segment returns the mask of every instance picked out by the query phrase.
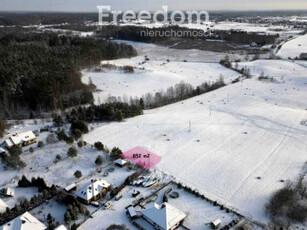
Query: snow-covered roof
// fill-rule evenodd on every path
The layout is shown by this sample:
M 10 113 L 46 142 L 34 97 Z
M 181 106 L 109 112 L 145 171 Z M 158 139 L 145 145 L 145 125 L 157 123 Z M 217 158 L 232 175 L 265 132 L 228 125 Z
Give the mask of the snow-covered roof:
M 134 207 L 130 206 L 132 207 L 127 208 L 127 209 L 129 213 L 130 217 L 135 217 L 136 215 L 136 213 Z
M 122 159 L 117 159 L 115 162 L 115 164 L 124 165 L 128 162 L 127 161 Z
M 0 153 L 3 153 L 7 151 L 1 147 L 0 148 Z
M 27 132 L 12 135 L 10 138 L 5 141 L 6 145 L 10 147 L 11 146 L 20 144 L 26 141 L 28 141 L 32 140 L 36 138 L 35 134 L 31 131 L 27 131 Z
M 143 211 L 142 212 L 143 216 L 155 223 L 163 229 L 168 230 L 170 229 L 186 217 L 186 214 L 176 208 L 170 204 L 165 202 L 160 207 L 159 205 L 155 203 L 152 207 Z
M 0 230 L 43 230 L 47 229 L 47 227 L 28 212 L 25 212 L 25 213 L 9 222 L 4 225 L 0 227 Z
M 0 213 L 4 213 L 6 210 L 6 209 L 8 206 L 1 198 L 0 201 Z
M 71 184 L 66 187 L 65 188 L 66 191 L 69 191 L 77 186 L 75 185 L 77 184 L 73 183 Z
M 221 221 L 222 220 L 218 219 L 213 222 L 211 223 L 215 226 L 219 226 L 217 225 L 221 224 Z
M 57 230 L 67 230 L 67 228 L 63 225 L 61 225 L 56 228 L 54 229 Z
M 77 196 L 85 200 L 89 200 L 91 199 L 100 193 L 104 188 L 109 188 L 111 184 L 105 181 L 100 179 L 95 179 L 97 180 L 92 180 L 92 181 L 88 183 L 77 192 Z

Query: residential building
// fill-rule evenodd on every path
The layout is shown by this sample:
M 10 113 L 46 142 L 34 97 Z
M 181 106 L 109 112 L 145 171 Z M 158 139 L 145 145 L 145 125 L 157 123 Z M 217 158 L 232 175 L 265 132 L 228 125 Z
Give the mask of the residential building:
M 21 147 L 26 146 L 32 144 L 36 142 L 36 138 L 35 134 L 31 131 L 28 131 L 23 133 L 17 134 L 17 133 L 12 135 L 11 137 L 6 140 L 5 140 L 4 144 L 6 148 L 10 148 L 15 145 L 17 145 Z
M 166 202 L 165 201 L 162 205 L 154 204 L 153 207 L 141 211 L 143 218 L 156 228 L 154 229 L 163 230 L 171 230 L 175 229 L 183 222 L 187 215 L 170 204 Z
M 96 180 L 92 180 L 79 190 L 77 192 L 78 199 L 82 202 L 86 204 L 90 204 L 92 202 L 90 201 L 95 201 L 99 199 L 104 196 L 111 187 L 110 183 L 100 179 L 94 179 Z
M 42 223 L 28 212 L 25 212 L 25 213 L 18 217 L 14 219 L 0 227 L 0 230 L 46 230 L 47 228 L 47 226 Z

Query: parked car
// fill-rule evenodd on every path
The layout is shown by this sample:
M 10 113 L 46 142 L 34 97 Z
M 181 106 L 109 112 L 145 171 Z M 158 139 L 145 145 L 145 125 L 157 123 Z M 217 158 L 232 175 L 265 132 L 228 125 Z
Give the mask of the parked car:
M 123 196 L 120 194 L 116 196 L 115 199 L 116 201 L 120 200 Z
M 103 207 L 104 207 L 105 210 L 107 210 L 111 208 L 112 207 L 112 203 L 110 202 L 106 202 Z
M 92 201 L 90 204 L 95 207 L 100 207 L 100 204 L 96 201 Z

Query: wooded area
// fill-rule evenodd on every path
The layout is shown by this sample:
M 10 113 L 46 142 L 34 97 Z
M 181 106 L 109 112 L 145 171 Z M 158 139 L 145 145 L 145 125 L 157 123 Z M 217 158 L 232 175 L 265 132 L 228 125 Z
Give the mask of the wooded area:
M 91 103 L 93 99 L 92 93 L 89 87 L 81 82 L 81 76 L 80 69 L 99 64 L 100 60 L 106 60 L 137 55 L 132 46 L 91 38 L 83 38 L 75 36 L 65 36 L 50 32 L 31 32 L 16 29 L 0 36 L 0 87 L 1 91 L 0 98 L 0 115 L 9 118 L 24 118 L 29 115 L 31 111 L 38 112 L 43 112 L 57 109 L 61 109 L 82 104 Z

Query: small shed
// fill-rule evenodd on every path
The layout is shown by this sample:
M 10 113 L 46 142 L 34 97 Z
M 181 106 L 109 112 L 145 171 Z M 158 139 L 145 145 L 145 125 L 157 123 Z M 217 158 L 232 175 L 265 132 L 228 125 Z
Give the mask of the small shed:
M 212 229 L 216 229 L 221 225 L 221 221 L 222 220 L 218 219 L 214 221 L 210 224 Z
M 75 191 L 77 189 L 77 185 L 74 183 L 71 184 L 64 188 L 66 189 L 63 189 L 67 192 Z
M 127 163 L 127 161 L 122 159 L 118 159 L 113 163 L 117 166 L 120 167 L 124 167 Z

